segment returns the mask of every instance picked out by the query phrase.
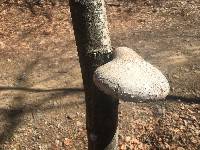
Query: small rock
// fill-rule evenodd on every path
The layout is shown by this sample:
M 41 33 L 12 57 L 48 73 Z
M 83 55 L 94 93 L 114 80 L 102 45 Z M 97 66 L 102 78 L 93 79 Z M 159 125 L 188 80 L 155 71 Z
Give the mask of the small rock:
M 1 41 L 0 42 L 0 49 L 4 49 L 5 48 L 5 44 Z
M 59 140 L 55 140 L 56 147 L 57 146 L 61 145 L 60 144 L 60 141 Z
M 7 59 L 8 62 L 12 62 L 12 60 L 11 59 Z
M 43 137 L 39 135 L 38 138 L 39 139 L 41 139 Z

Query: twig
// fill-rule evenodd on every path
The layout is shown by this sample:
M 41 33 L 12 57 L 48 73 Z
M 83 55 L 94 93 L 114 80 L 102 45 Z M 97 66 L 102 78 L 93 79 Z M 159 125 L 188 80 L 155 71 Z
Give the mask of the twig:
M 120 4 L 108 3 L 106 3 L 106 5 L 119 7 L 120 6 L 122 5 Z

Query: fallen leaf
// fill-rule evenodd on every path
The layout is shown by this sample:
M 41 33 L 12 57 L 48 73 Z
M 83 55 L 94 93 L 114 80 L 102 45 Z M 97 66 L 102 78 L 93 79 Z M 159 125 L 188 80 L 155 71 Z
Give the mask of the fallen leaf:
M 126 150 L 126 146 L 127 145 L 123 144 L 120 146 L 120 150 Z
M 76 122 L 77 126 L 82 126 L 82 123 L 79 121 Z
M 139 144 L 141 142 L 135 138 L 132 138 L 131 143 L 135 144 Z
M 125 142 L 130 142 L 131 138 L 132 137 L 128 136 L 125 138 Z
M 71 143 L 73 143 L 71 139 L 67 138 L 65 138 L 63 143 L 64 143 L 65 146 L 69 146 L 73 144 Z

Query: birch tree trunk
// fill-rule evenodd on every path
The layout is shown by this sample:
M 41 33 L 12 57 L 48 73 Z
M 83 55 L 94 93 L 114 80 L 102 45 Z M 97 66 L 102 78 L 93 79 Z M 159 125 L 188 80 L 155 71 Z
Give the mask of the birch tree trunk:
M 118 101 L 110 96 L 103 93 L 94 85 L 93 80 L 93 73 L 97 67 L 102 65 L 106 63 L 112 59 L 112 55 L 111 44 L 107 24 L 106 12 L 104 4 L 104 0 L 69 0 L 70 7 L 72 20 L 76 42 L 78 52 L 82 75 L 85 93 L 86 107 L 86 122 L 88 142 L 88 150 L 117 150 L 118 144 L 117 124 L 118 122 Z

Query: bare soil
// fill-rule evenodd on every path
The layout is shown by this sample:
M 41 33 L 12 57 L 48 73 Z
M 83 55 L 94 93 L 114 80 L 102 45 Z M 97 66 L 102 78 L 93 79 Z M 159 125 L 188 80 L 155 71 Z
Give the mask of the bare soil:
M 84 95 L 80 70 L 75 44 L 68 3 L 62 0 L 54 1 L 44 1 L 38 3 L 31 0 L 27 1 L 4 0 L 0 2 L 0 149 L 5 150 L 75 150 L 82 150 L 87 149 L 87 141 L 85 123 L 85 110 Z M 127 1 L 107 0 L 107 12 L 109 23 L 110 33 L 113 47 L 126 46 L 131 48 L 140 54 L 143 58 L 159 68 L 166 76 L 170 83 L 171 91 L 166 100 L 141 103 L 134 103 L 120 102 L 119 119 L 119 150 L 153 150 L 157 149 L 182 150 L 200 150 L 200 144 L 200 32 L 199 28 L 200 24 L 200 4 L 199 0 L 171 0 L 167 1 L 157 0 L 137 0 Z

